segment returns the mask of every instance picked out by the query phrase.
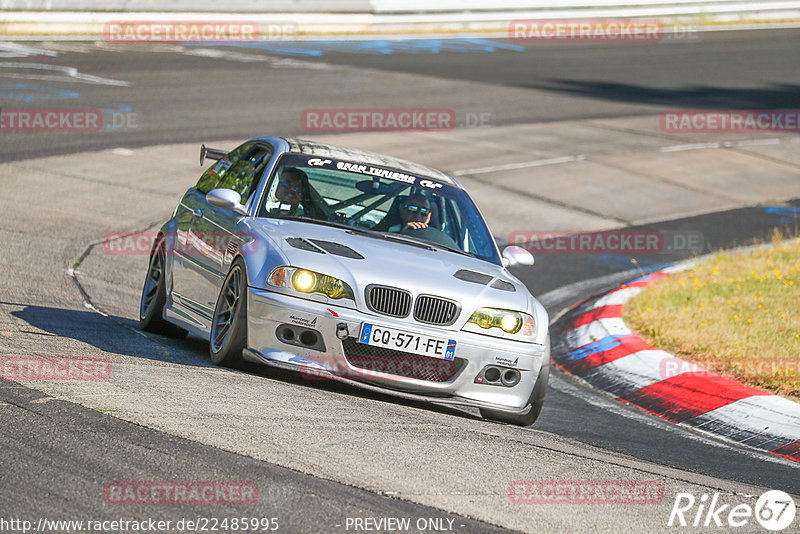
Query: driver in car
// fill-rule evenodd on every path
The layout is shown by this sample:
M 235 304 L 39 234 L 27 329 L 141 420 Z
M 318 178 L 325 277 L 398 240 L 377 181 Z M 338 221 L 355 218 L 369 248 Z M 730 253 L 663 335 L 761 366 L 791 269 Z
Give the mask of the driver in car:
M 417 229 L 428 228 L 431 218 L 431 213 L 430 204 L 426 196 L 420 193 L 416 193 L 409 196 L 399 209 L 399 213 L 402 223 L 393 226 L 389 228 L 389 232 L 399 233 L 406 228 Z
M 448 235 L 441 230 L 437 228 L 430 226 L 431 216 L 431 207 L 428 199 L 423 193 L 415 193 L 410 195 L 400 207 L 398 212 L 402 222 L 389 228 L 388 232 L 400 233 L 418 237 L 422 239 L 460 250 L 456 242 Z

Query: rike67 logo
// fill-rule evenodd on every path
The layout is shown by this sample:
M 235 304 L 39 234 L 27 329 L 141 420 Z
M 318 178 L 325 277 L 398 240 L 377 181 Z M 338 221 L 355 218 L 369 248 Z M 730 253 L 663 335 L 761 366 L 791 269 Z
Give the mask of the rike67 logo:
M 796 514 L 796 506 L 791 496 L 781 490 L 771 490 L 762 494 L 752 508 L 750 504 L 742 503 L 733 505 L 720 502 L 720 493 L 715 493 L 710 497 L 705 493 L 698 499 L 690 493 L 677 493 L 668 522 L 668 527 L 676 526 L 711 527 L 731 529 L 739 528 L 749 524 L 753 518 L 764 528 L 771 531 L 781 531 L 792 525 Z

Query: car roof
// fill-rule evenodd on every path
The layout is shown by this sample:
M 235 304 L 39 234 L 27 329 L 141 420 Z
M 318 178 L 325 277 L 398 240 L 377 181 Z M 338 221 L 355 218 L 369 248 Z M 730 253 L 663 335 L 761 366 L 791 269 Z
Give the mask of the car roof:
M 332 145 L 315 141 L 294 138 L 282 137 L 289 147 L 289 152 L 320 156 L 386 167 L 407 172 L 411 174 L 428 177 L 462 189 L 460 184 L 451 176 L 441 171 L 416 163 L 368 151 Z

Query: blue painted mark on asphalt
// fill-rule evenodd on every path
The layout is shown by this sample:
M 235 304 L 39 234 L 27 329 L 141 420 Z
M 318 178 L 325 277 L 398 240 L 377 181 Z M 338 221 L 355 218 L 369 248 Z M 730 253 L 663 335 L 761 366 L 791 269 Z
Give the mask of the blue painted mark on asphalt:
M 278 55 L 299 56 L 314 57 L 323 55 L 323 51 L 314 49 L 310 49 L 273 42 L 266 42 L 260 43 L 256 42 L 254 43 L 220 43 L 219 46 L 228 46 L 244 48 L 249 48 L 266 50 Z M 202 44 L 188 43 L 184 46 L 209 46 Z
M 271 41 L 215 43 L 215 46 L 232 46 L 265 50 L 278 55 L 317 57 L 322 56 L 327 52 L 379 55 L 408 54 L 437 54 L 443 52 L 468 53 L 492 53 L 503 50 L 518 52 L 524 51 L 525 47 L 487 39 L 473 38 L 456 38 L 452 39 L 392 39 L 342 40 L 323 40 L 288 42 Z M 186 46 L 210 46 L 206 43 L 187 43 Z
M 134 110 L 131 106 L 122 104 L 111 104 L 112 107 L 101 107 L 104 118 L 104 129 L 109 131 L 126 130 L 131 127 L 130 121 L 130 117 L 135 114 Z M 137 116 L 136 120 L 138 128 L 139 119 Z
M 800 221 L 800 207 L 768 207 L 764 209 L 764 213 L 780 216 L 780 218 L 772 223 L 773 225 L 784 224 L 792 224 Z
M 594 354 L 607 351 L 621 345 L 626 337 L 631 337 L 629 336 L 607 336 L 582 347 L 569 352 L 563 355 L 560 359 L 566 361 L 575 361 L 583 359 Z
M 81 97 L 79 92 L 36 85 L 21 83 L 0 83 L 0 98 L 5 98 L 17 100 L 27 103 L 31 103 L 41 101 L 75 99 Z
M 132 127 L 130 123 L 132 115 L 136 115 L 136 121 L 137 125 L 132 128 L 138 128 L 141 116 L 132 106 L 126 104 L 100 101 L 87 100 L 80 103 L 85 107 L 96 109 L 102 113 L 103 117 L 103 130 L 107 131 L 126 130 Z
M 644 272 L 654 272 L 662 269 L 672 264 L 670 263 L 638 258 L 636 264 L 632 263 L 630 256 L 614 254 L 600 254 L 589 257 L 585 261 L 590 264 L 597 265 L 609 268 L 623 270 L 629 270 L 634 268 L 638 265 Z

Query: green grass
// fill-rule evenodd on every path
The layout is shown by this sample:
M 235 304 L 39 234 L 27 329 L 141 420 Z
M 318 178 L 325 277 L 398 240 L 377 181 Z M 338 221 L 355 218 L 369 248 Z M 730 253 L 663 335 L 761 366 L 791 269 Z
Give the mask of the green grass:
M 777 243 L 774 248 L 743 255 L 719 254 L 710 260 L 690 270 L 669 276 L 650 286 L 623 307 L 624 320 L 634 332 L 652 345 L 714 372 L 800 402 L 800 240 L 788 243 Z

